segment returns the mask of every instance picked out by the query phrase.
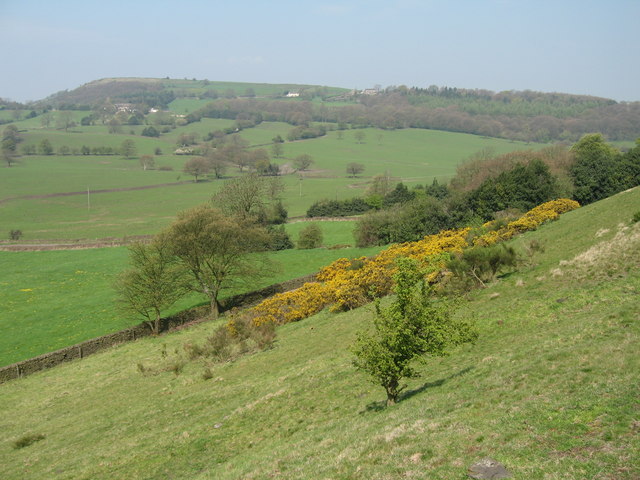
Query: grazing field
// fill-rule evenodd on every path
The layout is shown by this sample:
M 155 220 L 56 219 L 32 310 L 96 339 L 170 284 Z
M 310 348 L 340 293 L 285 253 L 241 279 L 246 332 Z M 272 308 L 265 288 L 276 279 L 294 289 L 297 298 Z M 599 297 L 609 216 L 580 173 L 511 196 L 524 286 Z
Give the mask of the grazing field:
M 97 249 L 31 252 L 0 252 L 0 264 L 3 274 L 0 284 L 0 303 L 3 313 L 0 319 L 0 366 L 29 358 L 108 333 L 116 331 L 141 322 L 142 318 L 127 318 L 117 311 L 117 297 L 112 285 L 117 275 L 128 266 L 128 250 L 123 247 Z M 254 289 L 316 272 L 323 266 L 340 257 L 356 257 L 375 253 L 379 248 L 360 249 L 349 248 L 337 250 L 324 249 L 275 251 L 271 256 L 279 268 L 272 277 L 263 279 Z M 192 295 L 178 302 L 168 313 L 172 313 L 205 302 L 204 297 Z M 326 245 L 345 243 L 343 238 L 339 236 L 332 240 L 332 231 L 324 227 Z M 236 291 L 227 291 L 222 297 L 242 292 Z
M 178 134 L 191 132 L 201 135 L 229 124 L 230 121 L 206 120 L 180 128 L 158 139 L 105 133 L 91 133 L 89 129 L 103 129 L 107 127 L 85 127 L 87 132 L 71 133 L 41 129 L 25 132 L 24 144 L 35 144 L 47 137 L 56 149 L 63 145 L 79 148 L 83 145 L 119 147 L 124 140 L 133 140 L 137 146 L 136 158 L 124 159 L 120 155 L 98 156 L 24 156 L 16 166 L 0 170 L 0 224 L 23 232 L 25 241 L 60 239 L 119 237 L 129 235 L 152 234 L 168 224 L 178 211 L 208 200 L 221 184 L 221 180 L 205 181 L 195 184 L 190 176 L 181 171 L 188 156 L 167 155 L 174 150 Z M 386 172 L 409 185 L 431 183 L 434 178 L 445 180 L 454 174 L 457 165 L 478 150 L 489 148 L 498 153 L 541 146 L 463 134 L 422 130 L 386 131 L 366 128 L 363 143 L 356 142 L 353 130 L 344 131 L 341 138 L 336 130 L 321 138 L 285 143 L 283 158 L 272 159 L 275 163 L 291 166 L 294 157 L 306 153 L 313 157 L 314 163 L 308 171 L 282 176 L 285 187 L 283 199 L 290 216 L 304 215 L 309 206 L 319 199 L 344 199 L 364 194 L 373 176 Z M 253 145 L 268 143 L 274 136 L 286 134 L 286 124 L 265 122 L 257 127 L 238 133 Z M 143 171 L 137 156 L 151 153 L 159 147 L 166 154 L 155 157 L 156 166 L 174 169 L 170 171 L 152 170 Z M 346 164 L 356 161 L 365 165 L 364 173 L 356 178 L 347 177 Z M 18 198 L 80 191 L 79 195 L 42 198 Z M 158 188 L 134 191 L 121 190 L 154 185 Z M 239 175 L 236 167 L 228 167 L 227 176 Z M 86 194 L 87 190 L 113 190 L 106 193 Z
M 419 368 L 423 378 L 410 379 L 398 405 L 384 408 L 384 391 L 354 370 L 348 348 L 359 329 L 371 323 L 372 308 L 366 307 L 342 314 L 319 313 L 315 317 L 279 328 L 275 348 L 219 365 L 202 360 L 187 361 L 184 369 L 171 374 L 187 343 L 200 343 L 213 327 L 205 324 L 167 336 L 145 339 L 0 386 L 0 422 L 5 440 L 0 445 L 0 472 L 6 480 L 93 478 L 256 479 L 268 478 L 431 479 L 463 479 L 469 466 L 486 456 L 498 460 L 517 478 L 540 480 L 580 480 L 591 478 L 634 480 L 640 477 L 640 438 L 637 434 L 640 375 L 638 296 L 640 292 L 640 264 L 619 264 L 614 256 L 594 256 L 597 275 L 579 275 L 558 264 L 600 244 L 602 253 L 610 251 L 620 222 L 628 226 L 632 214 L 640 209 L 640 188 L 562 215 L 559 220 L 517 239 L 513 245 L 522 251 L 535 240 L 545 247 L 518 270 L 470 296 L 461 313 L 474 315 L 481 333 L 476 345 L 456 349 L 451 357 L 431 359 Z

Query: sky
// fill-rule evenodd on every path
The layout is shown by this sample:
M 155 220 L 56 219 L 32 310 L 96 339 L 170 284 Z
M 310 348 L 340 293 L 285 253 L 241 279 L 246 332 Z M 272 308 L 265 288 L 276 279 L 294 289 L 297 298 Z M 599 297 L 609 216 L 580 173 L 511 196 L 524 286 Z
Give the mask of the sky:
M 200 80 L 324 85 L 351 88 L 400 85 L 426 87 L 431 85 L 496 91 L 525 90 L 593 95 L 623 101 L 640 101 L 640 0 L 337 0 L 333 1 L 277 0 L 179 0 L 0 0 L 0 44 L 3 50 L 0 73 L 0 97 L 17 101 L 38 100 L 61 90 L 71 90 L 96 79 L 113 77 L 194 78 Z

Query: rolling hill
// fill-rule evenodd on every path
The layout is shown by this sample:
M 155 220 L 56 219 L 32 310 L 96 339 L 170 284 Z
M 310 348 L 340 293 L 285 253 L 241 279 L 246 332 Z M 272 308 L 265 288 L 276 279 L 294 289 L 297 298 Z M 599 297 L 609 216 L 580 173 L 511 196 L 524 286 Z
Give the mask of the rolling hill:
M 348 348 L 359 329 L 369 324 L 373 311 L 367 307 L 340 314 L 322 313 L 306 320 L 279 328 L 275 348 L 222 364 L 185 360 L 184 345 L 201 342 L 212 327 L 206 324 L 163 337 L 145 339 L 0 386 L 1 420 L 4 441 L 0 443 L 0 475 L 6 479 L 151 478 L 198 479 L 325 478 L 329 479 L 464 478 L 467 467 L 484 457 L 496 458 L 518 479 L 637 479 L 639 475 L 640 442 L 638 434 L 639 361 L 637 351 L 640 328 L 638 301 L 640 291 L 639 224 L 630 220 L 640 209 L 639 187 L 566 214 L 559 219 L 512 241 L 527 261 L 485 289 L 471 293 L 461 312 L 474 317 L 481 333 L 477 344 L 457 349 L 450 357 L 429 360 L 421 369 L 422 378 L 412 380 L 397 406 L 384 408 L 384 392 L 353 369 Z M 535 242 L 539 253 L 527 255 Z

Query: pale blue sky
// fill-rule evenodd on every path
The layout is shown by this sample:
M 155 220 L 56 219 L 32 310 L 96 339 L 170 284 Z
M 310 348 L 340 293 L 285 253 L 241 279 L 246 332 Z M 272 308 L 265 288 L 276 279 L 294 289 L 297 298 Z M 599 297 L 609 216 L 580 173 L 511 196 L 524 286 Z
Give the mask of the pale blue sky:
M 0 97 L 22 101 L 40 99 L 59 90 L 72 89 L 98 78 L 126 76 L 188 78 L 228 81 L 319 84 L 352 88 L 397 85 L 426 87 L 431 85 L 494 90 L 526 90 L 586 94 L 628 101 L 640 101 L 640 0 L 436 0 L 257 1 L 73 0 L 0 0 L 0 44 L 3 52 L 0 79 Z

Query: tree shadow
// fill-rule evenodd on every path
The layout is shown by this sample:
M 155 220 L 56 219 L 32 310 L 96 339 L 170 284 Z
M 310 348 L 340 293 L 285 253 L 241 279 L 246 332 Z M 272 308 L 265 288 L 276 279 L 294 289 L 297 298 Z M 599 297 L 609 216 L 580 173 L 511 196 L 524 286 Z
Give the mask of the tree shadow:
M 431 388 L 441 387 L 446 382 L 450 380 L 464 375 L 475 368 L 474 366 L 470 366 L 446 377 L 431 382 L 427 382 L 417 388 L 405 391 L 399 395 L 398 402 L 401 402 L 409 399 Z M 370 403 L 361 411 L 358 413 L 363 414 L 370 412 L 380 412 L 387 408 L 386 400 L 381 401 L 375 401 Z
M 398 401 L 403 401 L 408 399 L 423 392 L 428 389 L 442 386 L 445 382 L 464 375 L 476 367 L 470 366 L 464 369 L 463 369 L 458 372 L 454 373 L 449 376 L 432 382 L 428 382 L 417 388 L 403 392 L 399 397 Z

